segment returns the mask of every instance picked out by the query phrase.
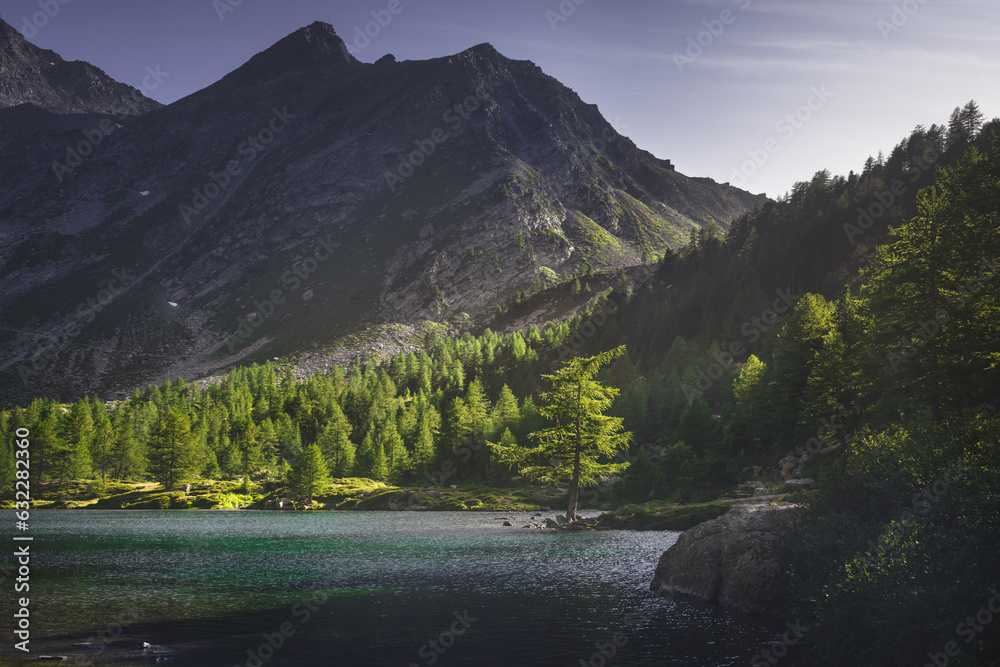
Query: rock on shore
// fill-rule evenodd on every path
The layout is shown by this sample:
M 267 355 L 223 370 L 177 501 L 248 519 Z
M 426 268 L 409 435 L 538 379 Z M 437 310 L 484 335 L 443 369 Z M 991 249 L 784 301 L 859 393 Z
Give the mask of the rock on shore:
M 776 548 L 778 530 L 794 516 L 794 504 L 776 504 L 772 505 L 737 506 L 721 517 L 705 522 L 683 533 L 661 557 L 650 588 L 662 595 L 687 595 L 705 601 L 714 601 L 750 613 L 762 613 L 772 607 L 779 598 L 781 567 Z

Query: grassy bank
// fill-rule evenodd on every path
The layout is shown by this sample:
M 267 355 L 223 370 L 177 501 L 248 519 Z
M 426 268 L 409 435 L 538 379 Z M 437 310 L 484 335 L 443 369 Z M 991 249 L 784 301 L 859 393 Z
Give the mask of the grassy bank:
M 199 480 L 167 490 L 157 483 L 107 483 L 102 485 L 97 481 L 49 482 L 32 488 L 32 508 L 39 509 L 273 509 L 280 500 L 293 497 L 287 488 L 276 483 L 254 483 L 249 488 L 239 481 Z M 454 487 L 396 486 L 361 478 L 335 479 L 323 488 L 308 505 L 296 501 L 292 506 L 299 510 L 307 506 L 313 510 L 419 510 L 450 511 L 473 510 L 493 511 L 561 509 L 566 503 L 566 489 L 551 487 L 496 487 L 479 484 L 468 484 Z M 605 492 L 589 496 L 592 502 L 581 509 L 596 509 L 610 502 Z M 15 509 L 13 495 L 8 493 L 0 499 L 0 509 Z

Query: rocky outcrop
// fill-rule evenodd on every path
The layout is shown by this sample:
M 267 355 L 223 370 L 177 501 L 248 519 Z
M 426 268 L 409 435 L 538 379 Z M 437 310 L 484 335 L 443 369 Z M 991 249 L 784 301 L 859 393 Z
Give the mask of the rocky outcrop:
M 794 504 L 771 505 L 737 506 L 721 517 L 703 523 L 683 533 L 661 557 L 651 584 L 651 590 L 664 595 L 687 595 L 706 601 L 714 601 L 750 613 L 761 613 L 772 607 L 779 598 L 781 566 L 776 549 L 776 538 L 779 528 L 794 517 Z
M 808 488 L 815 485 L 815 481 L 810 478 L 801 478 L 797 479 L 788 479 L 782 484 L 781 491 L 784 492 L 792 492 Z

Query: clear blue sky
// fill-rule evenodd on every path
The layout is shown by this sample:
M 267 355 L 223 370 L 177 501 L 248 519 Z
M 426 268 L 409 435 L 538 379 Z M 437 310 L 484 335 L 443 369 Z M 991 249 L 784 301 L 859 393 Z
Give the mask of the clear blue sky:
M 821 168 L 845 174 L 881 149 L 887 152 L 917 124 L 944 123 L 953 108 L 975 98 L 988 118 L 1000 115 L 1000 3 L 996 0 L 561 0 L 399 0 L 402 11 L 356 57 L 369 63 L 390 52 L 400 60 L 447 56 L 486 41 L 510 58 L 532 60 L 599 108 L 621 132 L 658 156 L 671 159 L 682 173 L 730 182 L 735 168 L 772 138 L 772 153 L 742 187 L 777 197 Z M 289 33 L 316 20 L 330 22 L 347 43 L 389 0 L 67 0 L 40 0 L 60 8 L 30 39 L 37 45 L 58 51 L 65 59 L 90 61 L 118 80 L 142 88 L 147 66 L 168 74 L 148 95 L 166 104 L 205 87 Z M 19 30 L 41 9 L 39 0 L 2 0 L 2 18 Z M 798 109 L 799 119 L 776 126 L 777 121 Z M 829 92 L 829 98 L 810 97 L 812 88 Z M 814 110 L 798 108 L 811 100 Z M 219 18 L 219 6 L 231 8 Z M 677 53 L 692 60 L 678 63 Z

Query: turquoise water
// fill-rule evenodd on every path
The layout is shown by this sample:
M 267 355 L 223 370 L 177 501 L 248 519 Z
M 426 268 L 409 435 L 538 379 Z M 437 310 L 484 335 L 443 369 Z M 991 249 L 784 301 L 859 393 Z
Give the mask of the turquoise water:
M 56 653 L 74 658 L 125 661 L 197 666 L 266 665 L 568 665 L 746 665 L 771 635 L 757 621 L 701 605 L 654 596 L 647 590 L 658 558 L 678 533 L 610 531 L 564 533 L 501 527 L 503 513 L 331 512 L 306 513 L 193 511 L 76 511 L 37 512 L 32 514 L 31 612 L 33 653 Z M 10 637 L 12 581 L 4 580 L 3 637 Z M 6 639 L 0 649 L 6 658 L 18 655 Z M 0 512 L 0 522 L 13 524 L 12 512 Z M 528 514 L 519 514 L 514 526 L 530 523 Z M 600 648 L 614 657 L 601 662 Z M 141 651 L 143 641 L 155 648 Z

